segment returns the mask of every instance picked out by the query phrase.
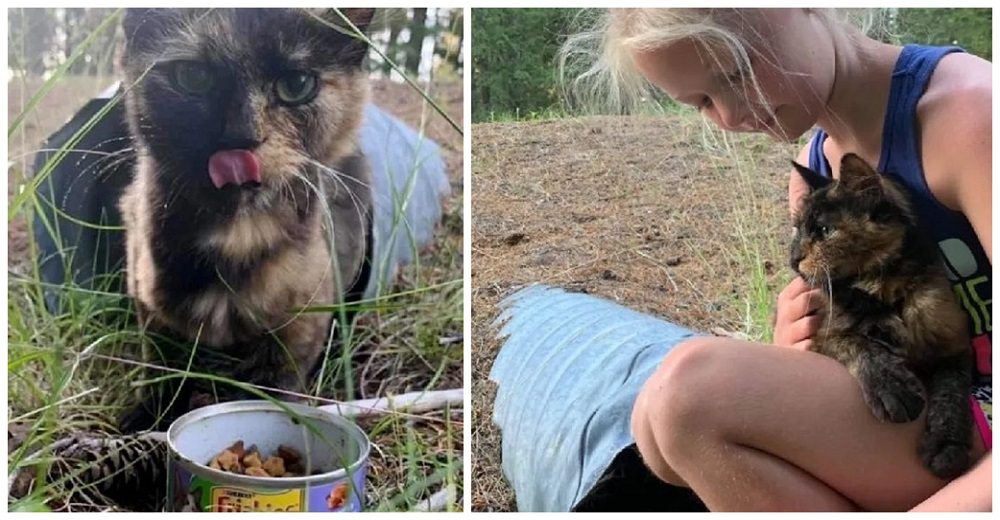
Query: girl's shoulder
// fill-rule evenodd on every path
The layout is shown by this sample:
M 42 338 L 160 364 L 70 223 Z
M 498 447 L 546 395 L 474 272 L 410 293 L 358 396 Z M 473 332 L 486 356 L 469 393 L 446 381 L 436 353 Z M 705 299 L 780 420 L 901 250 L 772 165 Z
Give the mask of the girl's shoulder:
M 960 52 L 955 52 L 943 56 L 936 66 L 925 91 L 918 105 L 918 114 L 923 117 L 925 112 L 933 112 L 933 116 L 940 112 L 949 112 L 948 108 L 975 108 L 981 113 L 981 104 L 990 102 L 992 95 L 992 63 L 974 55 Z M 990 119 L 992 115 L 988 112 L 980 114 Z
M 961 205 L 959 198 L 959 180 L 991 163 L 992 139 L 992 63 L 975 56 L 964 53 L 950 53 L 940 60 L 917 106 L 917 118 L 924 171 L 927 184 L 938 200 L 950 208 L 958 210 Z

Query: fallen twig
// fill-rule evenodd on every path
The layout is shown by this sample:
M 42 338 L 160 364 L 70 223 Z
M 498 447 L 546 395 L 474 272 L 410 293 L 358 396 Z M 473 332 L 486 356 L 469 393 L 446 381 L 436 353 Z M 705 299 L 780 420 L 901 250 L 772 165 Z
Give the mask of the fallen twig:
M 439 410 L 448 407 L 462 407 L 464 402 L 464 388 L 438 391 L 414 392 L 400 395 L 325 405 L 317 407 L 322 410 L 346 417 L 366 417 L 388 413 L 405 411 L 411 414 L 417 414 L 429 411 Z
M 714 335 L 722 337 L 727 337 L 740 340 L 746 341 L 750 341 L 752 339 L 746 333 L 735 331 L 729 331 L 723 328 L 719 327 L 715 327 L 710 330 Z
M 456 493 L 455 485 L 449 484 L 443 489 L 435 493 L 426 499 L 418 503 L 413 507 L 412 511 L 421 512 L 442 511 L 447 509 L 449 505 L 455 503 Z
M 386 397 L 345 402 L 339 402 L 335 400 L 261 385 L 244 384 L 244 386 L 275 394 L 282 394 L 292 397 L 330 403 L 318 407 L 346 417 L 365 417 L 387 413 L 410 415 L 414 418 L 425 418 L 415 416 L 423 411 L 442 409 L 448 405 L 458 407 L 463 404 L 464 389 L 437 391 L 415 392 L 393 397 Z M 138 366 L 169 373 L 184 374 L 184 370 L 177 369 L 104 354 L 88 353 L 89 357 L 124 363 L 129 365 Z M 443 399 L 438 394 L 454 393 Z M 386 406 L 386 400 L 390 400 L 396 405 Z M 415 401 L 407 410 L 408 399 Z M 345 413 L 338 413 L 337 408 L 343 409 Z

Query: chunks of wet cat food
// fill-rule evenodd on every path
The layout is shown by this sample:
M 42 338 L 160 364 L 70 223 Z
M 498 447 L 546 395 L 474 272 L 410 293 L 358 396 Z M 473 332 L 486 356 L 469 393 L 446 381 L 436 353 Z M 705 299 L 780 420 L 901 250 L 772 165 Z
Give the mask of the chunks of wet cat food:
M 263 457 L 255 445 L 245 448 L 244 441 L 240 440 L 225 449 L 209 462 L 209 467 L 223 471 L 238 474 L 258 477 L 287 478 L 301 476 L 305 474 L 301 456 L 295 449 L 281 444 L 273 455 Z M 321 473 L 317 471 L 312 474 Z

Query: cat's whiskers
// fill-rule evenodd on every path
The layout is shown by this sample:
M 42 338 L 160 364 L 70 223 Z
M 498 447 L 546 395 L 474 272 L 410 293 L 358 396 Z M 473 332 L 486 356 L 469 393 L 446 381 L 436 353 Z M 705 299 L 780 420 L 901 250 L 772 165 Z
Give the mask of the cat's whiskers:
M 325 221 L 331 225 L 327 228 L 332 230 L 332 215 L 327 204 L 325 194 L 322 189 L 309 180 L 306 173 L 296 168 L 293 172 L 293 178 L 299 179 L 309 189 L 315 194 L 317 199 L 321 201 L 320 206 L 325 217 Z M 272 334 L 289 325 L 305 312 L 305 309 L 315 303 L 319 293 L 322 288 L 322 284 L 317 284 L 316 288 L 309 297 L 305 303 L 284 322 L 277 325 L 266 332 Z M 336 263 L 336 250 L 331 242 L 331 258 L 333 262 L 327 264 L 321 279 L 329 275 L 333 269 L 333 264 Z M 334 275 L 338 285 L 342 282 L 339 279 L 339 269 Z M 335 302 L 327 302 L 332 305 Z
M 293 177 L 282 177 L 279 182 L 277 187 L 278 199 L 284 201 L 291 201 L 291 206 L 298 209 L 298 203 L 296 199 L 295 192 L 291 183 L 291 179 L 295 178 L 293 173 Z
M 353 190 L 349 189 L 343 179 L 351 177 L 344 175 L 334 168 L 329 167 L 311 159 L 308 159 L 317 169 L 320 174 L 327 174 L 344 189 L 346 190 L 351 200 L 352 206 L 358 218 L 359 222 L 366 222 L 365 212 L 362 206 L 363 204 Z M 325 184 L 320 181 L 319 186 L 324 192 L 322 198 L 325 213 L 328 217 L 329 228 L 332 232 L 334 224 L 328 205 L 328 198 L 325 193 Z M 367 250 L 367 241 L 370 237 L 364 232 L 361 236 L 361 241 L 360 246 L 363 250 Z M 355 278 L 351 280 L 349 285 L 353 285 L 360 276 L 360 272 L 355 274 Z M 335 244 L 331 243 L 333 250 L 331 253 L 336 258 Z M 358 180 L 359 184 L 366 184 Z M 345 281 L 339 280 L 340 284 Z M 339 265 L 337 268 L 339 273 Z
M 109 153 L 103 153 L 101 157 L 85 168 L 81 169 L 79 173 L 72 181 L 66 189 L 62 202 L 64 206 L 73 192 L 77 181 L 84 179 L 90 172 L 94 172 L 94 176 L 103 180 L 106 173 L 114 173 L 109 170 L 130 158 L 129 152 L 133 151 L 133 147 Z M 85 151 L 84 156 L 80 157 L 76 164 L 78 166 L 85 159 L 85 155 L 91 153 L 102 154 L 98 152 Z M 88 184 L 85 189 L 90 189 L 93 184 Z M 56 150 L 40 150 L 55 152 Z
M 361 206 L 361 203 L 356 194 L 346 184 L 345 179 L 353 180 L 366 189 L 371 188 L 368 184 L 358 179 L 345 175 L 334 168 L 329 167 L 309 158 L 306 159 L 315 166 L 321 174 L 326 174 L 341 187 L 345 190 L 350 197 L 355 210 L 360 218 L 364 221 L 364 211 Z
M 168 196 L 171 197 L 164 202 L 164 207 L 171 207 L 185 191 L 190 183 L 190 180 L 185 176 L 176 176 L 172 181 L 170 186 L 168 189 Z M 177 183 L 182 181 L 181 177 L 184 177 L 183 182 L 178 188 Z
M 168 186 L 166 188 L 166 193 L 162 193 L 162 203 L 164 207 L 171 207 L 186 191 L 190 183 L 190 179 L 188 175 L 173 175 Z M 172 164 L 172 160 L 168 157 L 161 160 L 157 165 L 157 172 L 171 169 L 177 165 Z
M 833 308 L 833 300 L 832 296 L 833 292 L 832 283 L 832 278 L 826 266 L 824 264 L 823 269 L 826 276 L 827 294 L 826 303 L 827 301 L 827 315 L 824 321 L 825 325 L 824 336 L 828 336 L 832 326 L 834 309 Z
M 334 168 L 321 163 L 311 158 L 302 156 L 304 159 L 318 168 L 321 173 L 327 173 L 335 177 L 339 180 L 349 180 L 354 182 L 365 189 L 371 189 L 371 185 L 357 178 L 345 175 Z
M 364 210 L 361 203 L 354 191 L 350 189 L 344 181 L 345 178 L 354 180 L 359 184 L 363 186 L 368 186 L 364 182 L 345 175 L 333 168 L 327 166 L 309 157 L 301 156 L 314 167 L 319 174 L 325 174 L 346 191 L 351 200 L 352 205 L 361 222 L 365 220 Z M 329 211 L 327 197 L 323 195 L 319 197 L 323 202 L 325 214 L 330 215 Z M 328 220 L 331 230 L 333 227 L 332 216 Z M 366 244 L 362 241 L 362 248 Z M 320 183 L 321 187 L 324 184 Z
M 109 159 L 106 163 L 100 164 L 95 163 L 93 166 L 97 168 L 96 175 L 101 176 L 114 174 L 114 169 L 122 164 L 134 159 L 134 160 L 138 161 L 141 157 L 137 149 L 134 155 L 125 153 L 124 152 L 114 157 L 109 157 Z

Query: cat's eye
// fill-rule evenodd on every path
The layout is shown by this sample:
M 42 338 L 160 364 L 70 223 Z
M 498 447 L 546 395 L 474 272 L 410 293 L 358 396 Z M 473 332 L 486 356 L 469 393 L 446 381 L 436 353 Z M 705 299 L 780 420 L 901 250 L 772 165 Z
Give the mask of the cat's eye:
M 297 71 L 289 73 L 279 78 L 275 85 L 275 91 L 279 99 L 284 103 L 290 105 L 296 105 L 305 103 L 312 100 L 317 90 L 318 82 L 315 74 Z
M 832 226 L 821 226 L 820 231 L 820 233 L 823 238 L 827 238 L 833 233 L 834 229 Z
M 214 77 L 208 66 L 202 63 L 191 61 L 180 61 L 175 64 L 172 73 L 172 79 L 176 86 L 189 93 L 199 95 L 204 94 L 211 90 L 214 85 Z

